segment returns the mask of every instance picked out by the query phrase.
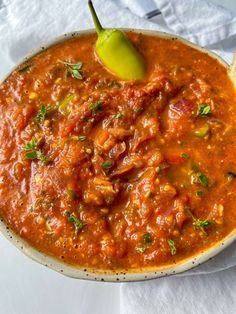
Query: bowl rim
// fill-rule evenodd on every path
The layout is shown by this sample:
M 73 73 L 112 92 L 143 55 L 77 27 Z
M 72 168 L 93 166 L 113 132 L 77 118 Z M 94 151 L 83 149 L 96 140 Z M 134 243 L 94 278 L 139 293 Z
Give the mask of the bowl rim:
M 35 248 L 13 231 L 4 219 L 0 217 L 0 231 L 3 236 L 11 242 L 14 246 L 20 250 L 27 256 L 38 263 L 50 268 L 55 271 L 72 278 L 97 281 L 116 282 L 130 282 L 147 280 L 181 273 L 191 269 L 209 260 L 220 252 L 236 240 L 236 228 L 234 229 L 222 239 L 211 246 L 193 255 L 178 262 L 156 267 L 142 267 L 134 269 L 121 269 L 115 270 L 105 269 L 96 269 L 89 267 L 84 267 L 68 264 L 54 257 L 42 252 Z M 48 41 L 44 44 L 37 48 L 32 50 L 27 56 L 21 59 L 0 81 L 0 85 L 10 76 L 12 72 L 18 68 L 23 63 L 45 50 L 57 44 L 59 44 L 69 39 L 84 36 L 95 33 L 95 29 L 87 29 L 68 33 L 58 36 Z M 217 60 L 229 71 L 229 65 L 220 57 L 216 54 L 185 39 L 177 35 L 153 30 L 138 29 L 130 28 L 119 28 L 126 32 L 133 32 L 165 39 L 170 39 L 179 41 L 188 46 L 207 54 L 211 57 Z

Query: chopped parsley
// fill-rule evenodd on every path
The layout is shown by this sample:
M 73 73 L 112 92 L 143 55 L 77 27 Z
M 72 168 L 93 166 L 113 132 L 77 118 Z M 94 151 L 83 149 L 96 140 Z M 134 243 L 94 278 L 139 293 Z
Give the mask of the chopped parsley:
M 198 179 L 201 184 L 205 187 L 207 187 L 208 183 L 208 178 L 203 173 L 199 172 L 198 174 L 197 172 Z
M 201 230 L 205 235 L 206 233 L 205 229 L 211 225 L 213 223 L 209 220 L 202 220 L 197 218 L 193 215 L 191 211 L 189 211 L 190 214 L 193 220 L 193 224 L 195 228 Z
M 197 190 L 195 193 L 197 197 L 201 197 L 199 198 L 203 197 L 204 193 L 203 191 Z
M 95 116 L 98 111 L 102 111 L 102 107 L 103 103 L 102 101 L 98 101 L 94 103 L 90 100 L 92 99 L 89 100 L 89 105 L 88 107 L 92 112 L 93 117 L 94 116 L 94 114 Z
M 202 220 L 195 218 L 197 217 L 192 216 L 193 220 L 193 225 L 194 225 L 196 229 L 200 229 L 205 235 L 206 231 L 205 233 L 205 228 L 209 227 L 211 225 L 211 221 L 207 220 Z
M 42 124 L 45 120 L 46 116 L 48 115 L 51 110 L 51 108 L 49 106 L 47 107 L 43 105 L 38 112 L 35 118 L 36 122 L 40 124 Z
M 197 164 L 194 163 L 192 166 L 192 170 L 195 172 L 199 172 L 199 168 Z
M 140 246 L 136 247 L 137 252 L 140 253 L 144 253 L 146 250 L 146 245 L 142 244 L 143 245 L 138 245 Z
M 196 115 L 197 116 L 205 117 L 211 114 L 211 109 L 210 105 L 206 104 L 200 104 L 199 103 L 198 108 Z
M 168 241 L 167 241 L 170 247 L 170 251 L 172 256 L 176 254 L 177 253 L 177 249 L 176 248 L 175 243 L 172 239 L 168 239 Z
M 148 247 L 152 242 L 151 234 L 149 233 L 145 233 L 143 236 L 143 243 L 139 244 L 136 248 L 136 251 L 139 253 L 144 253 Z
M 78 218 L 76 217 L 74 213 L 71 213 L 67 212 L 67 215 L 66 213 L 69 222 L 74 224 L 76 234 L 84 227 L 84 223 Z
M 26 152 L 25 153 L 25 159 L 36 160 L 34 159 L 40 160 L 45 166 L 48 162 L 48 159 L 42 152 L 38 147 L 38 143 L 37 145 L 35 138 L 33 137 L 30 142 L 26 144 L 23 148 Z
M 116 120 L 117 119 L 121 119 L 123 116 L 121 112 L 117 112 L 115 115 Z
M 208 220 L 203 220 L 197 219 L 194 221 L 194 225 L 195 225 L 200 228 L 206 228 L 212 223 Z
M 181 156 L 182 158 L 187 159 L 189 158 L 189 154 L 185 153 L 182 153 Z
M 105 174 L 106 172 L 107 174 L 113 165 L 113 163 L 109 160 L 104 161 L 101 165 L 101 166 L 105 172 Z
M 82 67 L 82 62 L 74 63 L 70 63 L 65 61 L 59 60 L 60 64 L 61 62 L 65 67 L 68 75 L 69 72 L 72 76 L 73 77 L 80 80 L 83 78 L 81 73 Z
M 67 194 L 69 198 L 69 199 L 74 200 L 78 197 L 77 193 L 74 191 L 70 189 L 67 189 Z
M 206 175 L 201 172 L 196 164 L 193 164 L 192 166 L 191 183 L 194 184 L 199 183 L 203 186 L 206 187 L 208 186 L 208 179 Z
M 151 243 L 152 241 L 151 234 L 150 233 L 146 233 L 143 235 L 144 243 Z
M 78 135 L 78 140 L 81 141 L 81 142 L 86 140 L 86 135 Z

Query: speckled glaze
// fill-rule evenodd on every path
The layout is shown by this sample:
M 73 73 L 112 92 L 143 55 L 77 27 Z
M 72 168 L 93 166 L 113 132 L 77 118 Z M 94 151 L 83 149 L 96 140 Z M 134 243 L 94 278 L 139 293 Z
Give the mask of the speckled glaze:
M 98 281 L 117 282 L 138 281 L 152 279 L 184 272 L 207 261 L 216 255 L 233 242 L 236 238 L 236 228 L 228 235 L 225 238 L 209 248 L 180 262 L 158 267 L 146 267 L 134 269 L 119 269 L 114 271 L 110 270 L 102 270 L 89 268 L 85 268 L 67 264 L 66 263 L 39 251 L 30 245 L 13 231 L 0 216 L 0 232 L 14 245 L 26 255 L 35 261 L 58 272 L 67 276 L 79 279 L 84 279 Z M 175 35 L 155 31 L 151 31 L 136 29 L 122 29 L 125 31 L 130 31 L 158 37 L 171 39 L 180 41 L 187 45 L 203 52 L 218 60 L 229 71 L 229 65 L 223 61 L 220 57 L 205 49 L 189 42 Z M 75 32 L 63 35 L 33 51 L 32 53 L 25 58 L 6 75 L 2 82 L 10 75 L 12 71 L 22 63 L 44 50 L 56 44 L 73 37 L 79 37 L 87 34 L 94 33 L 94 30 L 87 30 L 85 31 Z

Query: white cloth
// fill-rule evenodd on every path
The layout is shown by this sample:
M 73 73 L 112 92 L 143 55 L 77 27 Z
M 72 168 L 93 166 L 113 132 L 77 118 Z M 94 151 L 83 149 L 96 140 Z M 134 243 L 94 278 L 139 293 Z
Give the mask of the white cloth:
M 220 272 L 216 274 L 210 274 L 202 276 L 179 277 L 159 278 L 161 279 L 138 283 L 123 284 L 121 291 L 121 314 L 236 314 L 236 300 L 235 296 L 236 292 L 236 266 L 233 269 Z
M 213 4 L 205 0 L 150 0 L 146 1 L 134 0 L 112 0 L 115 2 L 141 17 L 146 16 L 148 12 L 154 11 L 159 9 L 166 24 L 166 28 L 165 31 L 174 33 L 200 45 L 208 47 L 217 53 L 229 63 L 231 62 L 232 58 L 230 51 L 235 51 L 236 49 L 235 37 L 236 33 L 236 16 L 224 8 Z M 227 39 L 229 39 L 227 42 L 221 43 Z M 231 42 L 232 38 L 234 39 L 234 43 Z M 228 46 L 227 43 L 231 43 Z
M 213 5 L 203 0 L 118 0 L 94 0 L 94 4 L 105 27 L 126 27 L 150 29 L 154 29 L 176 33 L 190 40 L 217 50 L 229 62 L 231 58 L 231 53 L 236 32 L 236 18 L 225 9 Z M 34 48 L 62 33 L 94 27 L 87 7 L 87 1 L 83 0 L 74 1 L 42 0 L 38 1 L 22 0 L 0 0 L 0 58 L 1 62 L 0 71 L 0 77 L 13 65 Z M 130 284 L 123 284 L 121 291 L 121 313 L 134 314 L 145 313 L 149 314 L 156 313 L 210 313 L 210 307 L 213 303 L 209 301 L 209 291 L 212 292 L 210 284 L 220 285 L 230 272 L 228 269 L 225 276 L 221 273 L 215 277 L 208 275 L 201 283 L 200 276 L 192 276 L 186 279 L 186 275 L 199 274 L 205 274 L 229 268 L 236 265 L 236 242 L 214 259 L 182 275 L 185 279 L 175 277 L 156 280 L 151 282 Z M 162 15 L 166 23 L 165 27 L 148 20 L 142 18 L 147 13 L 158 8 L 162 11 Z M 206 303 L 205 311 L 199 304 L 199 297 L 194 304 L 194 296 L 202 289 L 202 298 Z M 177 299 L 174 299 L 174 291 L 180 291 L 181 302 L 188 302 L 185 308 L 182 303 L 177 311 Z M 227 313 L 232 314 L 236 312 L 236 303 L 231 313 L 231 308 L 226 312 L 223 304 L 220 311 L 215 310 L 211 313 Z M 172 307 L 167 306 L 168 302 L 173 302 Z M 225 294 L 230 292 L 224 287 Z M 194 307 L 190 307 L 191 301 Z M 236 286 L 233 292 L 236 293 Z
M 217 43 L 236 34 L 236 17 L 230 12 L 223 7 L 220 7 L 204 0 L 150 0 L 146 1 L 134 0 L 117 0 L 119 4 L 127 8 L 141 17 L 145 17 L 147 13 L 159 8 L 169 28 L 175 33 L 189 40 L 197 43 L 203 46 L 208 46 L 211 44 Z

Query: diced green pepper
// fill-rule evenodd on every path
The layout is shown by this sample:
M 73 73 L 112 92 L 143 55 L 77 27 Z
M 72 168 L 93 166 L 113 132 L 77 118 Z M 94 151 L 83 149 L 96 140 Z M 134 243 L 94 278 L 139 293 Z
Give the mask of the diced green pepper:
M 74 96 L 75 95 L 70 95 L 66 97 L 59 105 L 59 111 L 64 115 L 69 115 L 70 113 L 69 109 L 68 108 L 69 103 L 73 100 Z
M 201 127 L 199 129 L 195 130 L 195 135 L 200 138 L 204 138 L 205 136 L 209 134 L 210 130 L 210 128 L 209 124 L 205 123 L 207 124 L 205 124 Z

